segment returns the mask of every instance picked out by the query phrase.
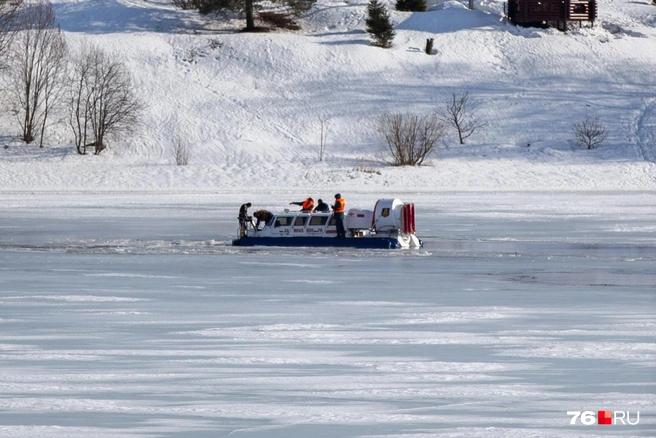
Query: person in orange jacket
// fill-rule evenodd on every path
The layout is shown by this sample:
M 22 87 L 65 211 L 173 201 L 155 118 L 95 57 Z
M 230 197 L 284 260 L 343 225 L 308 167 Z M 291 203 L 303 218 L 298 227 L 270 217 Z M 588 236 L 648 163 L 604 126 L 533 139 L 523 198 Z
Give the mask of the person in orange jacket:
M 344 223 L 344 215 L 346 200 L 340 196 L 342 195 L 338 193 L 335 196 L 335 203 L 332 207 L 334 215 L 336 222 L 337 234 L 337 238 L 346 238 Z
M 314 202 L 313 198 L 309 197 L 304 200 L 305 201 L 297 202 L 291 202 L 290 205 L 297 205 L 301 206 L 301 212 L 310 213 L 311 213 L 314 207 Z

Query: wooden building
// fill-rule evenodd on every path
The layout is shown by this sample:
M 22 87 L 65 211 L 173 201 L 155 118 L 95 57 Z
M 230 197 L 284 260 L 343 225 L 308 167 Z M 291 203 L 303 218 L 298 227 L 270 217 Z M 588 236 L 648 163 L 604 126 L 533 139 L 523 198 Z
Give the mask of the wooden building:
M 588 21 L 592 24 L 597 16 L 597 4 L 596 0 L 508 0 L 508 17 L 512 23 L 516 25 L 542 27 L 555 25 L 558 29 L 567 30 L 567 23 Z

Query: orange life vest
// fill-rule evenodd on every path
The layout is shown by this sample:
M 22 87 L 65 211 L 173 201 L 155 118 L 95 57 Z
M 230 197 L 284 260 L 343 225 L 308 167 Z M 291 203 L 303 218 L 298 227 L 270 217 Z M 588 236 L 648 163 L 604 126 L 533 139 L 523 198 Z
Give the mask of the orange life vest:
M 339 198 L 335 200 L 335 203 L 333 211 L 335 213 L 343 213 L 345 209 L 345 204 L 346 202 L 344 198 Z
M 314 202 L 312 198 L 308 198 L 304 200 L 302 206 L 302 210 L 307 211 L 311 211 L 314 207 Z

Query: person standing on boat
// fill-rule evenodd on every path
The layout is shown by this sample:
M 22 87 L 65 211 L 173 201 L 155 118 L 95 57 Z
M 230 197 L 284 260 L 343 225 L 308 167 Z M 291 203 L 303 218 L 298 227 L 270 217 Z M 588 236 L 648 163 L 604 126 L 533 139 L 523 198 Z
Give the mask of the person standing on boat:
M 295 202 L 291 202 L 290 205 L 297 205 L 301 206 L 301 212 L 306 213 L 311 213 L 314 207 L 314 202 L 313 198 L 309 197 L 304 200 L 305 201 Z
M 270 211 L 266 210 L 259 210 L 253 213 L 253 217 L 257 219 L 257 222 L 254 229 L 259 230 L 259 226 L 262 221 L 266 224 L 264 225 L 270 225 L 270 222 L 273 220 L 274 216 Z
M 335 203 L 332 207 L 334 215 L 336 222 L 337 234 L 336 238 L 345 238 L 344 215 L 346 200 L 340 196 L 342 195 L 338 193 L 335 196 Z
M 251 221 L 251 219 L 248 215 L 247 209 L 251 207 L 251 203 L 247 203 L 242 205 L 241 206 L 239 212 L 238 218 L 240 226 L 240 227 L 245 229 L 246 227 L 247 222 Z
M 326 203 L 321 200 L 323 199 L 318 199 L 318 203 L 316 208 L 313 211 L 313 213 L 318 213 L 316 212 L 323 213 L 329 213 L 330 211 L 330 206 Z

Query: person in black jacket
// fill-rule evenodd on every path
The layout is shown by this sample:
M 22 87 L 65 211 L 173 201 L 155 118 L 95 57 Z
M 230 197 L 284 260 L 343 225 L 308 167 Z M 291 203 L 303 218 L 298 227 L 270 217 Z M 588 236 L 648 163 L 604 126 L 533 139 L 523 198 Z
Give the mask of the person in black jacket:
M 318 212 L 323 213 L 329 213 L 330 211 L 330 206 L 321 199 L 318 199 L 318 203 L 316 208 L 313 210 L 313 214 Z
M 241 228 L 246 228 L 247 222 L 251 221 L 251 217 L 249 216 L 247 211 L 250 206 L 251 208 L 251 203 L 246 203 L 241 206 L 239 212 L 238 218 L 239 222 Z

